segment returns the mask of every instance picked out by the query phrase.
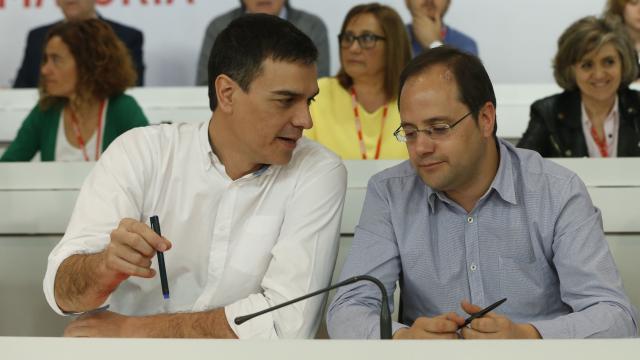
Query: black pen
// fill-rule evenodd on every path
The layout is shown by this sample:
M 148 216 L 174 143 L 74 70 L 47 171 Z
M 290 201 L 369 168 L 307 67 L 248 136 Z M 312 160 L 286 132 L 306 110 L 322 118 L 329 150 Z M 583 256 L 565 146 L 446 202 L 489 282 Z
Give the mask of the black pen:
M 484 316 L 488 313 L 492 311 L 503 303 L 508 299 L 504 298 L 500 300 L 479 311 L 475 313 L 470 315 L 461 326 L 457 328 L 460 329 L 469 325 L 474 319 L 483 317 Z
M 164 299 L 169 299 L 169 290 L 165 265 L 163 252 L 157 251 L 158 266 L 160 275 L 161 285 L 163 295 Z M 151 228 L 161 237 L 161 232 L 160 227 L 159 220 L 158 216 L 154 216 L 150 217 Z

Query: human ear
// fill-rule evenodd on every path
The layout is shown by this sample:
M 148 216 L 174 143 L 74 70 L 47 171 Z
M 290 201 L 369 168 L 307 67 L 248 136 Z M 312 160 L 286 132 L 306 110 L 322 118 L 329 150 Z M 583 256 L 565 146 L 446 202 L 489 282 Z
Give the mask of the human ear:
M 486 138 L 493 137 L 493 131 L 496 124 L 496 109 L 493 103 L 487 101 L 480 110 L 478 116 L 478 120 L 482 135 L 482 136 Z
M 218 104 L 219 109 L 224 112 L 231 112 L 233 105 L 233 94 L 239 87 L 237 83 L 227 75 L 221 74 L 216 78 L 214 83 L 215 87 L 215 92 Z

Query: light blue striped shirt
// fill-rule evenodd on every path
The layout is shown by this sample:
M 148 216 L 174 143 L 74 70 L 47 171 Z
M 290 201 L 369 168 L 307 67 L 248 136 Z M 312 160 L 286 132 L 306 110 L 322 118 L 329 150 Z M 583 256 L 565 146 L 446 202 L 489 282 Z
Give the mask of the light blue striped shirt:
M 402 271 L 404 323 L 411 324 L 419 316 L 431 317 L 452 311 L 465 316 L 459 305 L 463 298 L 483 307 L 505 297 L 509 299 L 495 311 L 519 323 L 532 323 L 545 338 L 633 337 L 638 331 L 637 313 L 623 290 L 621 280 L 604 236 L 600 211 L 594 207 L 583 182 L 572 172 L 528 150 L 518 149 L 500 139 L 500 161 L 498 170 L 490 188 L 470 213 L 422 181 L 408 161 L 381 172 L 371 178 L 355 238 L 340 279 L 365 273 L 380 279 L 391 295 Z M 380 290 L 368 283 L 359 283 L 339 289 L 326 315 L 331 338 L 379 338 Z M 406 325 L 393 323 L 393 332 Z

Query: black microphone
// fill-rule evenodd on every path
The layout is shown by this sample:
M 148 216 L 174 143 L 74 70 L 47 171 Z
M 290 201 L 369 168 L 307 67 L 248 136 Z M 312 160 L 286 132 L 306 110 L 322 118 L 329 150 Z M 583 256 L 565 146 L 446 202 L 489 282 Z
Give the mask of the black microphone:
M 351 277 L 345 280 L 325 288 L 313 292 L 275 306 L 259 311 L 255 313 L 237 317 L 234 320 L 234 324 L 239 325 L 253 318 L 261 315 L 281 308 L 297 302 L 329 291 L 340 287 L 364 280 L 372 282 L 377 285 L 381 292 L 380 330 L 380 339 L 392 339 L 391 321 L 391 317 L 388 304 L 388 298 L 386 290 L 384 286 L 377 278 L 367 275 L 360 275 Z

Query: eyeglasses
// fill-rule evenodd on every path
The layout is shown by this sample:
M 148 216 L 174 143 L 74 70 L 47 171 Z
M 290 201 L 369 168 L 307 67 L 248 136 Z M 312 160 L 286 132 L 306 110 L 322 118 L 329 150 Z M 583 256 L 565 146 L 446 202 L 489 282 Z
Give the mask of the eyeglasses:
M 397 140 L 401 142 L 412 142 L 417 139 L 418 133 L 423 132 L 433 140 L 441 140 L 447 138 L 450 134 L 452 129 L 463 120 L 471 114 L 470 111 L 452 124 L 439 123 L 428 126 L 423 129 L 418 129 L 417 127 L 410 125 L 402 125 L 393 133 Z
M 361 49 L 369 49 L 373 48 L 378 40 L 386 40 L 386 38 L 382 36 L 371 33 L 364 33 L 358 36 L 351 33 L 342 33 L 338 35 L 339 42 L 341 47 L 346 49 L 351 47 L 355 40 L 357 41 Z

